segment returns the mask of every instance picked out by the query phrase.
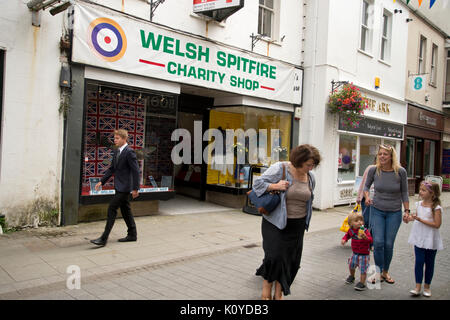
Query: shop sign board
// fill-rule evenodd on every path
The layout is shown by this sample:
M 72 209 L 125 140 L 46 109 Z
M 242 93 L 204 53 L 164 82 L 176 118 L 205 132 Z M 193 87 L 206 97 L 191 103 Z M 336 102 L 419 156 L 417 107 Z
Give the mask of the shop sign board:
M 349 128 L 345 127 L 341 118 L 339 120 L 339 130 L 372 135 L 386 138 L 391 139 L 396 139 L 403 140 L 404 132 L 403 125 L 395 124 L 368 118 L 364 118 L 359 121 L 359 125 L 354 128 Z
M 241 0 L 193 0 L 193 12 L 195 13 L 199 13 L 207 11 L 225 9 L 231 8 L 238 7 L 241 5 Z
M 444 131 L 444 118 L 442 115 L 409 105 L 408 108 L 408 124 L 419 126 L 439 131 Z
M 368 108 L 364 110 L 364 115 L 369 117 L 403 124 L 407 124 L 407 104 L 393 99 L 388 99 L 387 97 L 371 94 L 365 90 L 361 90 L 361 94 L 367 99 Z
M 74 30 L 72 60 L 75 62 L 138 75 L 193 85 L 293 104 L 302 105 L 302 90 L 303 70 L 292 64 L 256 54 L 223 44 L 206 40 L 198 36 L 190 35 L 167 28 L 89 3 L 76 2 L 74 6 Z

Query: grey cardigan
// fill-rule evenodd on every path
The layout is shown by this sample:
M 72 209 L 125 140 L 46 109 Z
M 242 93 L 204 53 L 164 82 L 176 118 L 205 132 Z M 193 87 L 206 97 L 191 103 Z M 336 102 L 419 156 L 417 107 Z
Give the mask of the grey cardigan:
M 286 164 L 286 179 L 292 185 L 293 178 L 289 172 L 288 167 L 289 162 L 277 162 L 269 167 L 262 175 L 254 180 L 252 188 L 258 197 L 265 193 L 269 185 L 277 183 L 282 179 L 283 169 L 282 163 Z M 280 204 L 268 215 L 263 215 L 264 218 L 280 229 L 285 229 L 287 222 L 286 195 L 285 192 L 280 192 L 281 199 Z M 315 187 L 315 179 L 313 174 L 310 172 L 308 173 L 311 192 L 311 199 L 307 203 L 306 230 L 308 230 L 309 224 L 312 214 L 312 204 L 314 197 L 313 191 Z

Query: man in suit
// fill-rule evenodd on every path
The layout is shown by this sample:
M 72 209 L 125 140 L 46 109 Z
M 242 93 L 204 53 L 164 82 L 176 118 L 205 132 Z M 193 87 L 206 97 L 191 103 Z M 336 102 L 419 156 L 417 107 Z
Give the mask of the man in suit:
M 95 190 L 99 190 L 101 186 L 105 184 L 111 177 L 114 173 L 115 194 L 109 205 L 107 220 L 104 232 L 100 238 L 91 241 L 91 243 L 101 246 L 105 246 L 107 242 L 110 233 L 113 227 L 117 213 L 117 209 L 120 208 L 124 220 L 128 228 L 128 233 L 126 237 L 119 239 L 119 242 L 137 241 L 137 236 L 136 225 L 130 207 L 130 191 L 134 200 L 138 196 L 139 184 L 139 168 L 136 155 L 133 149 L 129 147 L 127 143 L 128 133 L 125 129 L 114 130 L 114 142 L 117 148 L 115 152 L 110 166 L 99 183 L 95 186 Z

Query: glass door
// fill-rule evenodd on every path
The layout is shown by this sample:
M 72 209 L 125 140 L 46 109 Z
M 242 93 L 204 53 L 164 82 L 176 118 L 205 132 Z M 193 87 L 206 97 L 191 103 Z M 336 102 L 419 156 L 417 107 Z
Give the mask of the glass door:
M 424 177 L 423 172 L 424 165 L 423 167 L 424 161 L 424 140 L 422 139 L 416 139 L 416 143 L 415 146 L 416 150 L 415 161 L 415 176 L 416 180 L 415 185 L 415 193 L 418 193 L 420 184 Z
M 425 140 L 424 145 L 424 178 L 428 175 L 434 175 L 435 161 L 435 153 L 436 145 L 435 141 L 427 140 Z
M 414 159 L 415 151 L 415 139 L 413 138 L 408 137 L 407 139 L 406 152 L 406 166 L 407 174 L 408 178 L 413 178 L 414 176 L 414 168 L 415 163 Z

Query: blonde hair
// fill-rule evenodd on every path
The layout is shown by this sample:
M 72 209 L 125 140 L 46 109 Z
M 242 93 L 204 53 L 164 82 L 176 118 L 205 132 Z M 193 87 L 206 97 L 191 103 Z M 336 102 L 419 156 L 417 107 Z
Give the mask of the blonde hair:
M 360 220 L 364 223 L 364 219 L 362 215 L 362 214 L 355 212 L 351 212 L 348 216 L 348 223 L 350 227 L 353 227 L 353 223 L 354 223 Z
M 395 173 L 398 175 L 398 172 L 401 167 L 398 158 L 395 148 L 393 146 L 383 145 L 379 145 L 379 146 L 376 159 L 376 164 L 377 170 L 376 168 L 377 175 L 380 175 L 381 169 L 381 165 L 379 161 L 378 154 L 381 148 L 385 150 L 390 151 L 391 155 L 391 159 L 392 167 Z
M 438 205 L 441 205 L 441 200 L 439 199 L 440 195 L 440 188 L 438 184 L 433 182 L 422 181 L 421 184 L 421 185 L 425 186 L 426 189 L 432 193 L 432 209 L 433 215 L 435 210 Z
M 114 131 L 114 135 L 117 135 L 124 139 L 127 139 L 128 137 L 128 131 L 124 129 L 119 129 Z

